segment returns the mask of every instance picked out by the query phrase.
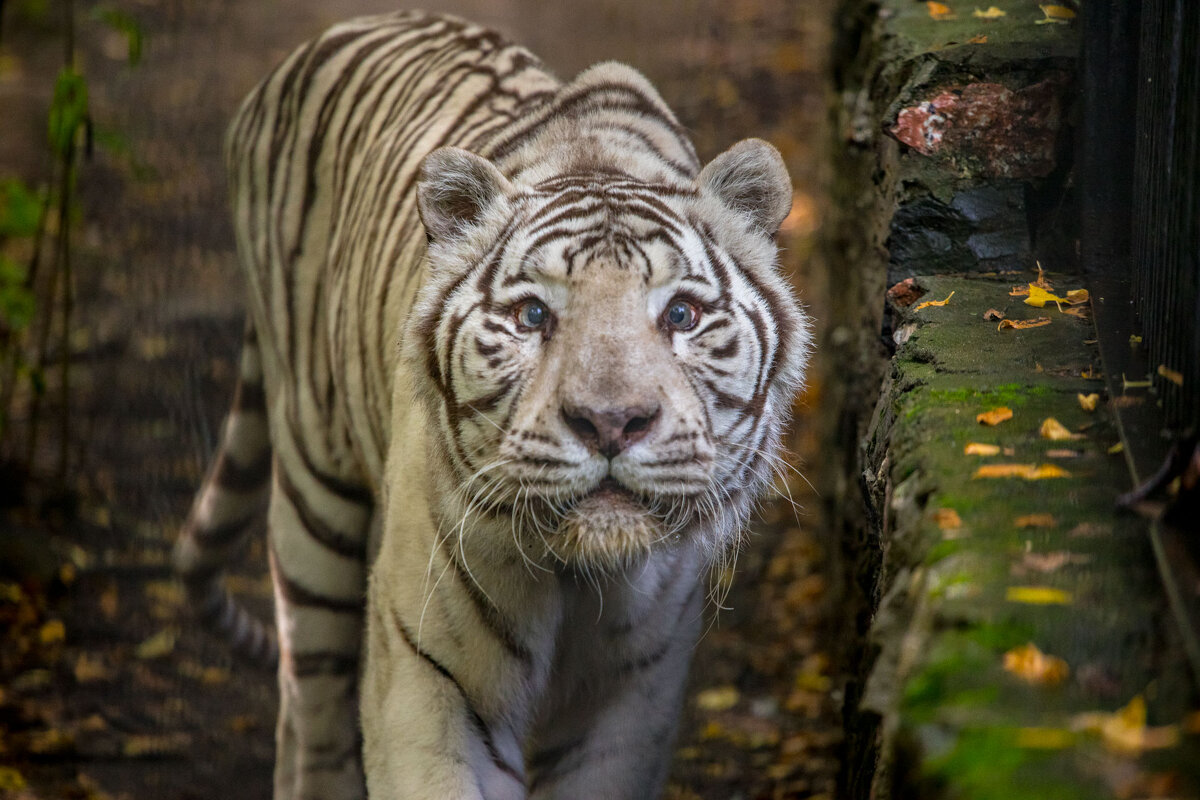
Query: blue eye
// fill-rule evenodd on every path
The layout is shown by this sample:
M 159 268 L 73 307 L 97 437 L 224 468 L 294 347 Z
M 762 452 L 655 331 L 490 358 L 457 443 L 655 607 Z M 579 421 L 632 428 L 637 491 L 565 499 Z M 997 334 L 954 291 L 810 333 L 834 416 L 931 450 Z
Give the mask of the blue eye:
M 670 328 L 683 331 L 689 330 L 695 326 L 699 318 L 700 313 L 698 308 L 693 304 L 681 298 L 674 298 L 666 307 L 663 313 L 663 319 Z
M 534 299 L 529 299 L 520 303 L 515 310 L 515 316 L 518 323 L 524 328 L 533 329 L 539 328 L 549 320 L 550 314 L 549 310 L 541 301 Z

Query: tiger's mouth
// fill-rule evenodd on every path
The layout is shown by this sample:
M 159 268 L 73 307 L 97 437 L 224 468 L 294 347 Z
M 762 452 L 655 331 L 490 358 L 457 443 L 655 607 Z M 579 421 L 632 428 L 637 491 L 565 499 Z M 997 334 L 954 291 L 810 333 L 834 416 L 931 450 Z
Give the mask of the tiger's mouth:
M 630 563 L 650 554 L 655 547 L 668 536 L 662 515 L 656 512 L 652 502 L 609 476 L 600 481 L 594 488 L 578 497 L 560 518 L 555 535 L 549 538 L 548 544 L 557 557 L 567 563 L 581 563 L 594 566 L 616 566 Z

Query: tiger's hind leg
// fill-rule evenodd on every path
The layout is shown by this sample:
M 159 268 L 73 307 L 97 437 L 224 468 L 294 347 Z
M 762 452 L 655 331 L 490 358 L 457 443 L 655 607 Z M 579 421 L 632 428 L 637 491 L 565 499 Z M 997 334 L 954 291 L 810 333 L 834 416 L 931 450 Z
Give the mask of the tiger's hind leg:
M 356 800 L 365 796 L 361 764 L 357 697 L 366 574 L 364 559 L 371 508 L 369 492 L 317 471 L 303 448 L 284 430 L 276 436 L 276 458 L 268 520 L 271 568 L 275 591 L 276 617 L 280 648 L 279 678 L 280 714 L 278 723 L 275 788 L 275 800 Z

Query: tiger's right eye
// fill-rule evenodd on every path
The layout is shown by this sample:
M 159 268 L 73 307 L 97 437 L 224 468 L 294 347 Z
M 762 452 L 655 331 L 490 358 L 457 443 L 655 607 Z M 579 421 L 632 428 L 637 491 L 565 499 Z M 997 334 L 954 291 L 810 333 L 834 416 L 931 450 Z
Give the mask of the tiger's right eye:
M 520 303 L 516 308 L 514 314 L 519 325 L 528 329 L 537 329 L 544 325 L 550 318 L 550 311 L 541 301 L 534 299 L 529 299 Z

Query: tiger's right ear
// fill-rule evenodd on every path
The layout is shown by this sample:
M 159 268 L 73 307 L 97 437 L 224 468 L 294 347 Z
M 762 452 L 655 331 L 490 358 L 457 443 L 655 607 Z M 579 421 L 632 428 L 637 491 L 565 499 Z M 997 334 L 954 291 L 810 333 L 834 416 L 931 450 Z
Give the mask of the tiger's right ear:
M 436 241 L 454 236 L 479 223 L 489 209 L 512 192 L 512 185 L 490 161 L 460 148 L 443 147 L 430 152 L 421 163 L 417 186 L 417 197 L 420 216 L 431 240 Z

